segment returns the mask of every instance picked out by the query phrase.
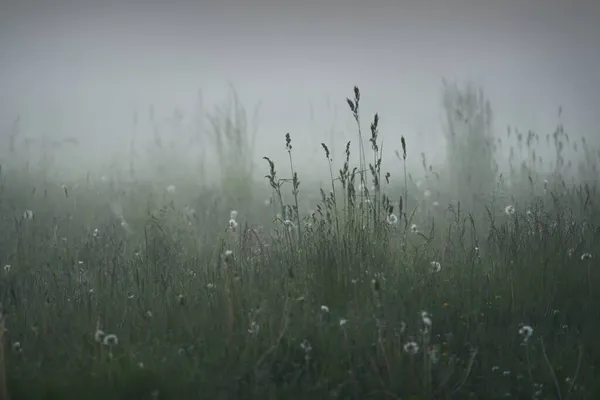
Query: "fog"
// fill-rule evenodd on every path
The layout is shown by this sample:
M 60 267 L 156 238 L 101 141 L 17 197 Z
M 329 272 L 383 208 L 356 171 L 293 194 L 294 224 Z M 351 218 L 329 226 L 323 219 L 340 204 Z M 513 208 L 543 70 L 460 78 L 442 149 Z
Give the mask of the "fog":
M 284 133 L 292 134 L 296 164 L 306 174 L 329 171 L 319 143 L 326 142 L 334 151 L 334 159 L 341 163 L 345 141 L 356 140 L 356 128 L 345 100 L 356 84 L 362 91 L 361 107 L 365 130 L 375 111 L 381 115 L 380 133 L 389 158 L 399 146 L 401 134 L 407 138 L 410 161 L 419 164 L 422 150 L 432 159 L 443 161 L 441 78 L 481 85 L 492 104 L 496 132 L 503 133 L 508 125 L 537 132 L 542 136 L 552 132 L 559 120 L 558 111 L 562 106 L 561 121 L 569 133 L 598 139 L 600 122 L 600 22 L 595 2 L 539 1 L 343 1 L 233 1 L 193 2 L 173 1 L 168 4 L 99 1 L 93 2 L 43 1 L 16 1 L 0 5 L 0 127 L 2 134 L 0 156 L 5 157 L 7 138 L 18 115 L 22 137 L 77 138 L 81 144 L 69 148 L 58 163 L 80 172 L 106 166 L 118 153 L 123 159 L 134 128 L 134 115 L 138 115 L 137 139 L 150 136 L 149 116 L 151 105 L 158 121 L 172 116 L 177 108 L 187 122 L 197 120 L 199 110 L 210 112 L 226 102 L 233 86 L 250 116 L 258 105 L 256 163 L 267 171 L 261 156 L 285 160 Z

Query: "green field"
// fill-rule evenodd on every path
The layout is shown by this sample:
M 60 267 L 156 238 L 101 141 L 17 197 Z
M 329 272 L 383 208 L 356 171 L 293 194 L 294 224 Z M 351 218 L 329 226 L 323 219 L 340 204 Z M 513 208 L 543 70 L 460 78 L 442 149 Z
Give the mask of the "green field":
M 389 132 L 379 132 L 377 117 L 361 115 L 358 89 L 348 96 L 349 114 L 359 123 L 355 139 L 333 155 L 325 142 L 322 157 L 331 160 L 325 185 L 306 183 L 294 163 L 303 156 L 294 152 L 295 135 L 278 137 L 289 164 L 271 164 L 272 155 L 253 150 L 261 164 L 252 172 L 250 142 L 244 133 L 213 120 L 213 133 L 222 138 L 215 151 L 222 159 L 220 185 L 199 185 L 193 172 L 169 179 L 135 179 L 134 167 L 122 166 L 123 174 L 83 173 L 80 179 L 62 183 L 47 173 L 52 166 L 18 161 L 18 145 L 11 165 L 3 165 L 0 178 L 0 299 L 2 314 L 0 337 L 0 398 L 25 399 L 592 399 L 600 399 L 600 269 L 600 201 L 598 169 L 600 153 L 581 138 L 570 137 L 560 124 L 555 132 L 492 134 L 490 107 L 475 90 L 447 86 L 444 92 L 447 121 L 447 161 L 431 166 L 424 155 L 412 154 L 410 141 L 396 152 L 380 144 Z M 514 156 L 500 166 L 500 137 Z M 406 160 L 424 159 L 418 171 L 409 170 Z M 541 161 L 543 143 L 555 149 Z M 383 154 L 394 169 L 380 167 Z M 564 149 L 572 149 L 578 156 L 568 159 Z

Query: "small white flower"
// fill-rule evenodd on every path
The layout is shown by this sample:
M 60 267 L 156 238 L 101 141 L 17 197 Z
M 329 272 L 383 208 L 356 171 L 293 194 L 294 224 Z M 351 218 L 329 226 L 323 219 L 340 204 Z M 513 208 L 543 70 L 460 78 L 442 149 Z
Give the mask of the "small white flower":
M 498 367 L 500 366 L 493 366 L 492 368 L 492 372 L 498 372 L 500 368 Z
M 426 197 L 430 197 L 431 195 L 431 190 L 427 189 L 424 192 L 424 196 Z
M 504 210 L 506 215 L 513 215 L 515 212 L 516 211 L 514 206 L 510 205 L 507 205 Z
M 588 260 L 592 258 L 592 254 L 588 252 L 581 254 L 581 260 Z
M 140 361 L 140 362 L 137 363 L 138 368 L 143 369 L 144 367 L 144 363 Z
M 419 350 L 419 346 L 416 342 L 412 341 L 411 341 L 404 344 L 403 348 L 405 352 L 411 355 L 415 355 Z
M 306 339 L 304 339 L 300 344 L 301 349 L 307 354 L 311 352 L 312 350 L 312 346 L 308 340 Z
M 23 218 L 26 220 L 32 220 L 34 217 L 34 212 L 31 210 L 25 210 L 23 214 Z
M 12 349 L 17 352 L 21 352 L 22 350 L 21 343 L 18 341 L 14 341 L 12 345 Z
M 99 236 L 99 229 L 97 228 L 95 229 L 94 229 L 93 233 L 93 237 L 96 238 L 100 237 Z
M 151 310 L 147 310 L 146 315 L 148 318 L 152 318 L 153 316 L 153 314 Z
M 215 287 L 216 286 L 212 283 L 209 283 L 206 285 L 207 289 L 214 289 Z
M 232 210 L 230 213 L 230 219 L 235 220 L 237 219 L 238 212 L 236 210 Z
M 166 189 L 168 193 L 172 194 L 175 193 L 176 189 L 174 185 L 168 185 Z
M 320 308 L 323 313 L 329 313 L 330 310 L 328 309 L 330 308 L 325 305 L 322 305 Z
M 410 230 L 411 228 L 411 232 L 416 233 L 418 233 L 418 228 L 416 224 L 412 224 Z
M 260 328 L 260 326 L 254 321 L 252 321 L 248 329 L 248 333 L 252 335 L 258 335 Z
M 229 226 L 232 232 L 236 232 L 238 225 L 238 224 L 235 219 L 230 219 L 229 224 Z
M 502 372 L 503 376 L 508 377 L 506 376 L 510 376 L 511 372 L 508 370 L 506 370 Z
M 435 207 L 438 207 L 439 206 L 439 202 L 437 201 L 433 201 L 432 205 Z
M 340 318 L 339 325 L 341 327 L 343 327 L 348 322 L 347 319 L 342 318 L 341 320 Z
M 440 263 L 436 261 L 432 261 L 430 264 L 433 272 L 437 272 L 441 271 L 441 265 Z
M 105 335 L 103 339 L 103 344 L 110 347 L 118 345 L 119 341 L 118 342 L 118 337 L 114 334 L 107 334 L 109 335 Z
M 105 334 L 102 330 L 98 329 L 95 333 L 94 336 L 94 340 L 99 343 L 102 342 L 105 336 Z
M 6 273 L 10 272 L 11 267 L 12 266 L 8 264 L 4 266 L 4 270 Z

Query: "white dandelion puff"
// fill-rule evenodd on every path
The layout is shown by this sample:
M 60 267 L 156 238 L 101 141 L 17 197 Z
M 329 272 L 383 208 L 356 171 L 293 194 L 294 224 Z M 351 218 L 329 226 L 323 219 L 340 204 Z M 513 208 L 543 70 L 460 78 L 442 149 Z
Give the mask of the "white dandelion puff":
M 419 350 L 419 346 L 415 341 L 411 341 L 404 344 L 403 348 L 405 352 L 411 355 L 415 355 Z
M 99 343 L 101 343 L 103 340 L 105 336 L 105 334 L 102 330 L 98 329 L 95 333 L 94 336 L 94 340 Z
M 117 336 L 114 334 L 106 334 L 103 339 L 103 343 L 105 346 L 109 346 L 112 347 L 118 345 L 119 341 Z
M 433 272 L 437 272 L 441 271 L 441 267 L 442 268 L 440 263 L 436 261 L 432 261 L 430 264 Z
M 389 225 L 394 225 L 398 223 L 398 217 L 393 213 L 391 213 L 387 218 L 386 220 Z
M 588 260 L 592 258 L 592 254 L 588 252 L 581 254 L 581 260 Z
M 510 205 L 509 205 L 505 207 L 504 211 L 506 215 L 513 215 L 515 212 L 516 211 L 514 206 Z
M 229 223 L 229 227 L 232 232 L 236 232 L 238 225 L 238 224 L 235 219 L 230 219 Z
M 12 266 L 8 264 L 4 266 L 4 270 L 6 273 L 10 272 L 11 267 Z
M 411 232 L 416 233 L 418 233 L 418 226 L 416 224 L 412 224 L 410 230 L 411 228 Z
M 523 335 L 523 343 L 527 343 L 533 334 L 533 328 L 529 325 L 524 325 L 520 327 L 518 332 L 522 337 Z

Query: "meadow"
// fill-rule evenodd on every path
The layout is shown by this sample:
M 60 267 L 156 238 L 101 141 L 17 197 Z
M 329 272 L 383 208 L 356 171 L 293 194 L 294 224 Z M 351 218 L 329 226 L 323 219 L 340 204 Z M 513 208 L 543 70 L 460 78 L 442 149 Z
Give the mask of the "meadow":
M 220 185 L 200 185 L 198 174 L 181 174 L 158 132 L 151 151 L 157 173 L 138 178 L 134 165 L 116 165 L 107 173 L 87 172 L 67 183 L 51 177 L 52 165 L 22 160 L 16 136 L 12 161 L 0 169 L 0 397 L 4 399 L 442 399 L 597 399 L 600 395 L 600 340 L 600 270 L 600 205 L 598 169 L 600 153 L 582 138 L 570 137 L 561 125 L 549 134 L 509 130 L 501 135 L 493 132 L 491 106 L 477 89 L 447 84 L 445 92 L 447 159 L 439 165 L 428 164 L 426 154 L 411 153 L 411 143 L 402 138 L 402 148 L 384 152 L 394 170 L 385 170 L 379 117 L 360 114 L 360 89 L 355 88 L 346 101 L 350 115 L 357 123 L 356 139 L 335 155 L 322 143 L 323 158 L 329 163 L 326 185 L 305 181 L 295 166 L 294 133 L 282 132 L 280 149 L 290 163 L 274 163 L 273 156 L 254 149 L 239 105 L 210 120 L 210 132 L 220 163 Z M 422 169 L 409 171 L 407 159 L 422 159 Z M 540 148 L 544 143 L 555 150 L 543 160 Z M 502 149 L 509 151 L 508 163 L 500 163 Z M 258 170 L 252 167 L 255 152 L 261 156 Z

